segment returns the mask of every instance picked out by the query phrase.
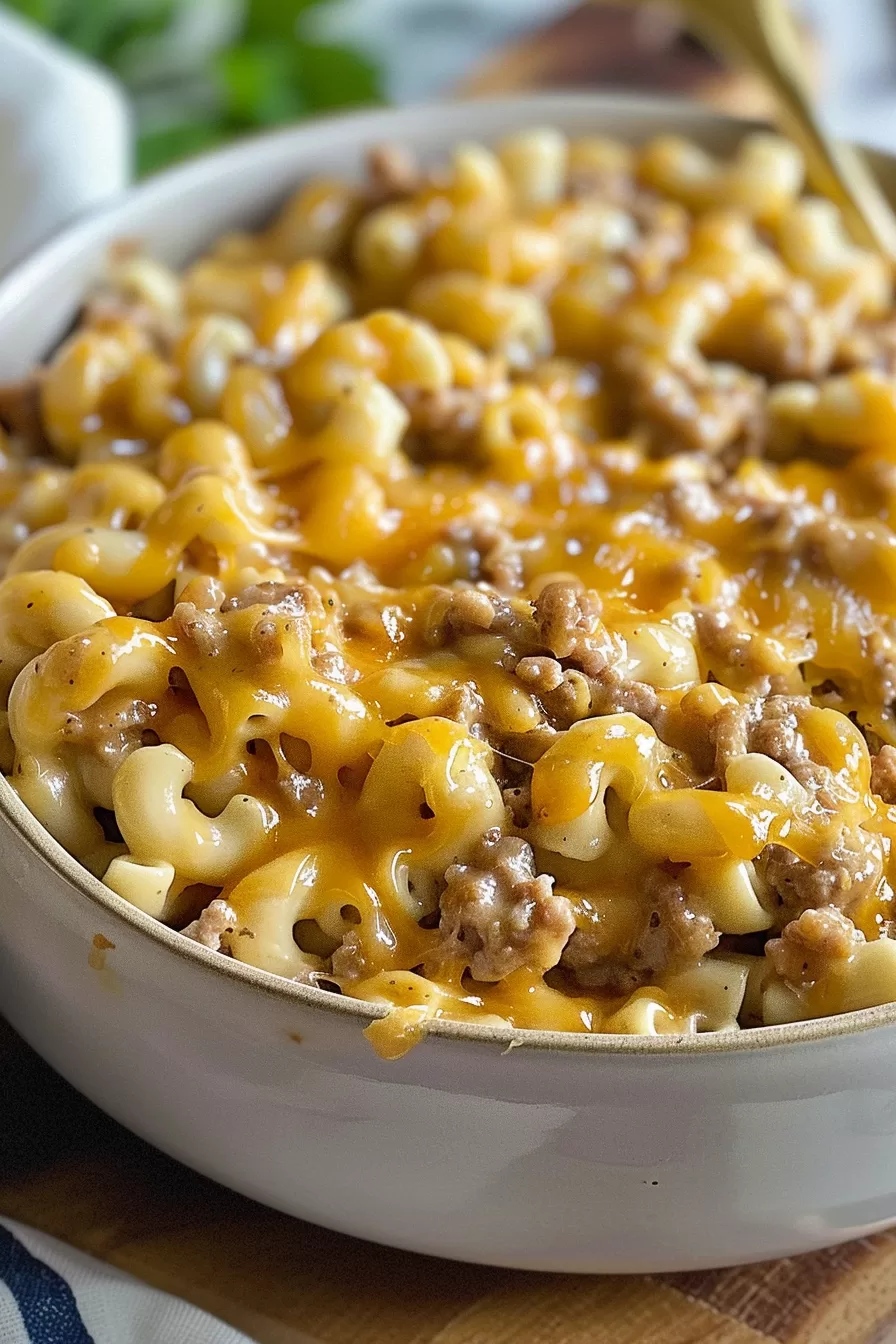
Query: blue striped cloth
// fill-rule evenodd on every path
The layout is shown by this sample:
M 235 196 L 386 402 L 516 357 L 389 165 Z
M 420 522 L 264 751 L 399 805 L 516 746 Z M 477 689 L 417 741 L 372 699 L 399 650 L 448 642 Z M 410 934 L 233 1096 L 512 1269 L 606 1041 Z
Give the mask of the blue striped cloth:
M 162 1344 L 251 1344 L 247 1337 L 221 1321 L 180 1300 L 156 1290 L 41 1233 L 6 1219 L 0 1219 L 0 1344 Z

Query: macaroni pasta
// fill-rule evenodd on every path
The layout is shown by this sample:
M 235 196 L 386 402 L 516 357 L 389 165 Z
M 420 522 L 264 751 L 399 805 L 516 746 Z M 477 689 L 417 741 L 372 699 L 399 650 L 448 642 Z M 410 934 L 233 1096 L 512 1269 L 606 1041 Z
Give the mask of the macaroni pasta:
M 26 384 L 0 390 L 0 681 L 3 766 L 15 790 L 52 835 L 118 895 L 191 938 L 254 967 L 393 1008 L 369 1033 L 380 1051 L 400 1054 L 436 1016 L 580 1032 L 688 1033 L 799 1020 L 896 999 L 893 874 L 896 804 L 896 333 L 890 275 L 880 259 L 852 245 L 832 204 L 804 196 L 799 153 L 774 135 L 746 136 L 730 161 L 668 136 L 639 148 L 545 130 L 520 132 L 495 148 L 461 144 L 446 164 L 423 167 L 395 147 L 373 150 L 366 183 L 307 182 L 259 234 L 227 234 L 181 275 L 129 246 L 117 249 L 75 332 Z

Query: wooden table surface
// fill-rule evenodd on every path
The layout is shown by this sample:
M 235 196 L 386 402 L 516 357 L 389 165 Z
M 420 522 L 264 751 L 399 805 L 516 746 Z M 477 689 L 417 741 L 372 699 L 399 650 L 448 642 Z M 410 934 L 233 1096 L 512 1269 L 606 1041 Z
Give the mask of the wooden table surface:
M 34 1226 L 221 1317 L 263 1344 L 896 1344 L 896 1232 L 801 1257 L 738 1269 L 648 1278 L 583 1278 L 479 1268 L 381 1248 L 324 1230 L 271 1211 L 196 1175 L 127 1132 L 68 1086 L 0 1021 L 0 1213 Z
M 186 1298 L 223 1318 L 265 1344 L 353 1344 L 373 1338 L 388 1344 L 427 1344 L 465 1306 L 519 1278 L 540 1291 L 541 1277 L 462 1266 L 380 1248 L 329 1232 L 269 1210 L 187 1170 L 120 1127 L 69 1086 L 0 1020 L 0 1213 L 33 1225 L 162 1289 Z
M 500 1320 L 502 1340 L 578 1344 L 739 1344 L 740 1334 L 708 1334 L 692 1321 L 670 1335 L 662 1321 L 643 1321 L 648 1302 L 635 1280 L 588 1280 L 475 1267 L 392 1250 L 327 1231 L 270 1210 L 197 1175 L 131 1134 L 87 1101 L 52 1070 L 0 1018 L 0 1214 L 31 1224 L 145 1281 L 220 1316 L 262 1344 L 500 1344 L 493 1328 Z M 600 1298 L 612 1313 L 606 1331 L 593 1317 Z M 622 1313 L 635 1332 L 621 1337 L 613 1324 Z M 568 1329 L 559 1319 L 572 1309 Z

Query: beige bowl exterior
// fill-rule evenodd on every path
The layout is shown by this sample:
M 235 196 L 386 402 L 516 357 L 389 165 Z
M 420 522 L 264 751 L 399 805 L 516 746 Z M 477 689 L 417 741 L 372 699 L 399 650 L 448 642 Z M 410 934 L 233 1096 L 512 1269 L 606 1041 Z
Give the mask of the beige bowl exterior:
M 165 929 L 92 879 L 45 833 L 3 781 L 0 785 L 0 1011 L 55 1068 L 116 1119 L 189 1166 L 264 1203 L 341 1231 L 425 1253 L 522 1268 L 581 1272 L 695 1269 L 800 1252 L 876 1231 L 896 1221 L 896 1006 L 810 1024 L 688 1039 L 566 1036 L 441 1024 L 401 1061 L 381 1061 L 361 1033 L 373 1010 L 225 960 Z M 111 240 L 138 235 L 169 262 L 181 263 L 226 229 L 263 217 L 297 180 L 314 172 L 358 173 L 365 145 L 396 137 L 432 155 L 465 138 L 490 140 L 521 126 L 554 124 L 572 133 L 599 131 L 634 139 L 673 129 L 718 149 L 731 146 L 744 126 L 686 104 L 590 95 L 561 95 L 369 113 L 311 124 L 251 141 L 159 177 L 66 232 L 0 284 L 0 380 L 24 373 L 66 329 Z M 881 160 L 884 177 L 895 178 L 893 160 Z

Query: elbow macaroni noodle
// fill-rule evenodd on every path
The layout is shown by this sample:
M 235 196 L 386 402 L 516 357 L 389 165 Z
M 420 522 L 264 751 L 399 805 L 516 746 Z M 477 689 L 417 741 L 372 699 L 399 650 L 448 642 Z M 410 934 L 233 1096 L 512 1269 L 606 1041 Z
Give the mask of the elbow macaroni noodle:
M 749 135 L 727 161 L 672 136 L 638 147 L 546 129 L 518 132 L 496 147 L 458 145 L 448 164 L 423 169 L 388 149 L 374 156 L 370 183 L 305 183 L 261 233 L 226 235 L 181 275 L 131 248 L 119 248 L 74 333 L 25 387 L 0 391 L 0 729 L 4 769 L 17 793 L 53 836 L 125 901 L 239 962 L 393 1008 L 369 1033 L 384 1054 L 400 1054 L 435 1016 L 582 1032 L 686 1033 L 801 1020 L 896 999 L 896 917 L 891 883 L 896 812 L 896 316 L 887 268 L 851 242 L 833 204 L 804 195 L 800 154 L 775 135 Z

